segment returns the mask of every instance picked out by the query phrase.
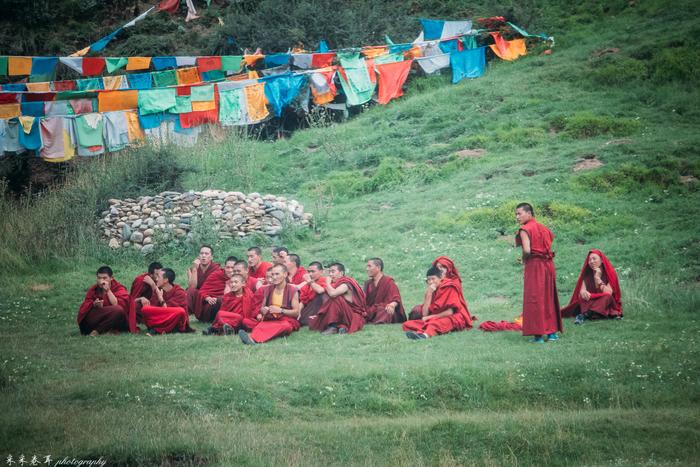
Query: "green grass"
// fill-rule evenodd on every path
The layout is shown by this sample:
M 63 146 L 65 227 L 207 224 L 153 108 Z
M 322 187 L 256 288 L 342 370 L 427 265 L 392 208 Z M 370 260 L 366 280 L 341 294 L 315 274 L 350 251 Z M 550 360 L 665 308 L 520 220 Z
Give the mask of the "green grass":
M 532 55 L 514 63 L 492 63 L 485 77 L 451 86 L 447 76 L 411 80 L 405 97 L 384 107 L 373 107 L 347 123 L 308 129 L 274 143 L 231 137 L 222 143 L 205 142 L 193 150 L 139 150 L 78 167 L 66 175 L 66 185 L 33 201 L 2 200 L 0 264 L 7 273 L 0 275 L 0 454 L 52 453 L 53 457 L 104 458 L 116 465 L 338 465 L 530 465 L 534 464 L 577 465 L 698 464 L 700 440 L 700 360 L 698 355 L 700 254 L 698 182 L 683 183 L 681 177 L 700 178 L 697 75 L 676 58 L 692 61 L 693 6 L 614 2 L 608 10 L 571 7 L 570 14 L 554 20 L 557 46 L 551 56 Z M 513 204 L 529 200 L 554 233 L 560 301 L 567 302 L 587 250 L 600 247 L 617 267 L 622 286 L 626 320 L 574 326 L 567 320 L 562 341 L 535 348 L 517 333 L 487 334 L 475 329 L 422 342 L 407 341 L 398 326 L 368 327 L 356 335 L 322 337 L 305 329 L 289 337 L 248 349 L 235 338 L 207 338 L 197 335 L 80 337 L 73 318 L 98 265 L 111 263 L 119 280 L 127 283 L 151 261 L 134 251 L 110 251 L 99 240 L 92 222 L 110 197 L 135 196 L 167 188 L 196 189 L 216 188 L 281 194 L 301 200 L 317 219 L 313 231 L 290 230 L 279 240 L 307 262 L 341 260 L 354 278 L 364 278 L 364 259 L 380 255 L 397 281 L 408 307 L 421 301 L 423 273 L 434 257 L 445 253 L 457 261 L 471 311 L 480 321 L 510 319 L 519 313 L 523 272 L 509 240 L 515 230 Z M 182 279 L 194 247 L 159 249 L 158 259 L 176 269 Z M 267 239 L 215 243 L 215 256 L 242 255 L 247 246 Z M 574 173 L 574 163 L 593 154 L 605 164 L 599 169 Z M 485 149 L 482 158 L 459 158 L 458 150 Z M 619 46 L 613 58 L 595 57 L 596 50 Z M 201 240 L 210 240 L 205 224 L 195 228 Z M 165 162 L 176 162 L 161 177 Z M 647 32 L 663 29 L 662 39 Z

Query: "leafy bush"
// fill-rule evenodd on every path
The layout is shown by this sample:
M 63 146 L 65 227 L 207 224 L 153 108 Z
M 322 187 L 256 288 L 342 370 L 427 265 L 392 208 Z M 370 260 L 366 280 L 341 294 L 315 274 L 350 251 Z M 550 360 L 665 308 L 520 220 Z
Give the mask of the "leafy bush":
M 648 73 L 647 66 L 643 61 L 619 55 L 605 55 L 591 62 L 592 69 L 590 72 L 591 79 L 598 84 L 603 85 L 623 85 L 635 82 L 646 78 Z
M 616 136 L 627 136 L 638 130 L 641 126 L 639 121 L 634 119 L 608 116 L 601 116 L 588 112 L 579 112 L 570 117 L 556 119 L 551 123 L 555 128 L 560 127 L 569 135 L 575 138 L 585 138 L 608 134 Z
M 700 53 L 696 48 L 686 47 L 678 48 L 661 48 L 654 55 L 650 63 L 651 76 L 654 81 L 660 83 L 664 83 L 670 81 L 675 81 L 683 83 L 696 83 L 700 81 Z

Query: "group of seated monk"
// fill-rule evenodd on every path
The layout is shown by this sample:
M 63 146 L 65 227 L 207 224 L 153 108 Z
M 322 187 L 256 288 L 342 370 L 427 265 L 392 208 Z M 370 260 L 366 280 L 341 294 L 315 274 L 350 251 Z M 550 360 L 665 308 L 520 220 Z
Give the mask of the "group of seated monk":
M 250 345 L 266 342 L 276 337 L 287 336 L 305 326 L 324 335 L 355 333 L 368 324 L 402 323 L 408 339 L 426 339 L 437 335 L 472 328 L 472 319 L 462 291 L 462 281 L 454 262 L 446 256 L 437 257 L 426 273 L 426 287 L 422 304 L 413 307 L 407 319 L 399 290 L 394 280 L 384 273 L 384 262 L 379 258 L 368 259 L 366 268 L 368 279 L 363 286 L 345 274 L 345 266 L 337 262 L 328 265 L 326 277 L 323 265 L 315 260 L 304 269 L 299 256 L 282 247 L 273 248 L 272 263 L 263 261 L 260 247 L 247 249 L 247 261 L 228 256 L 222 267 L 214 261 L 212 247 L 205 244 L 187 272 L 188 284 L 187 291 L 175 283 L 175 271 L 156 262 L 150 264 L 147 272 L 135 277 L 130 292 L 113 277 L 112 269 L 105 265 L 97 270 L 97 282 L 89 289 L 77 316 L 81 334 L 96 335 L 111 332 L 140 332 L 139 323 L 146 327 L 148 335 L 195 332 L 190 326 L 189 315 L 193 314 L 199 322 L 210 323 L 203 335 L 238 335 L 242 343 Z M 578 321 L 605 316 L 622 316 L 617 275 L 607 259 L 599 250 L 592 250 L 588 256 L 569 306 L 562 310 L 564 316 L 577 316 Z

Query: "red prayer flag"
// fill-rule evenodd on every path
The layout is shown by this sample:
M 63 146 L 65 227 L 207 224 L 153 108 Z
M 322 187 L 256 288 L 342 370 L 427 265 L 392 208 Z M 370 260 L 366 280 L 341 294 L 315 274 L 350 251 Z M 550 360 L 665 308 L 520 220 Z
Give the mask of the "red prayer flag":
M 211 56 L 207 57 L 197 57 L 197 65 L 199 69 L 200 73 L 202 73 L 214 70 L 222 70 L 222 64 L 220 56 Z
M 105 66 L 105 59 L 102 57 L 84 57 L 83 60 L 83 75 L 88 76 L 92 76 L 101 75 Z
M 162 0 L 158 6 L 158 11 L 164 11 L 171 14 L 175 14 L 178 9 L 180 4 L 180 0 Z

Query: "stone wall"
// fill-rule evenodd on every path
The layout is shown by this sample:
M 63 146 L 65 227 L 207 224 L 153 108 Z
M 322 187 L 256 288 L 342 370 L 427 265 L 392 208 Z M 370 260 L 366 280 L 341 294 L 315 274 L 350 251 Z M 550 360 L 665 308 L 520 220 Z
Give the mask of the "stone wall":
M 146 196 L 136 199 L 109 199 L 109 209 L 102 212 L 98 225 L 111 248 L 116 249 L 126 247 L 136 248 L 144 254 L 152 252 L 157 241 L 186 241 L 193 237 L 192 228 L 199 221 L 207 217 L 219 238 L 240 238 L 257 232 L 272 236 L 279 235 L 285 225 L 292 224 L 309 226 L 313 215 L 304 212 L 304 207 L 296 201 L 268 194 L 227 192 L 218 190 L 209 190 L 201 192 L 191 192 L 182 193 L 167 191 L 154 196 Z

